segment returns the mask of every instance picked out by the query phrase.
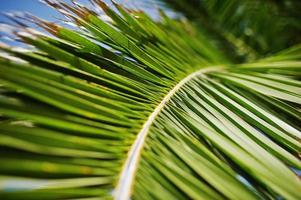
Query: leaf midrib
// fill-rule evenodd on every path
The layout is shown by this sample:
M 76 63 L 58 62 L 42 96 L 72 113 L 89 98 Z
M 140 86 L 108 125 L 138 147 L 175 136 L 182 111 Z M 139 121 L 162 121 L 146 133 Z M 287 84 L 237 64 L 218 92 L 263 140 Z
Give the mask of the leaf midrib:
M 187 76 L 172 88 L 149 116 L 146 121 L 143 125 L 130 149 L 126 160 L 119 177 L 118 183 L 113 195 L 115 200 L 126 200 L 130 199 L 133 183 L 135 179 L 135 175 L 139 164 L 139 162 L 146 138 L 148 134 L 150 128 L 156 118 L 164 107 L 179 89 L 184 85 L 191 80 L 208 72 L 219 70 L 224 67 L 218 66 L 212 66 L 210 67 L 203 68 L 192 73 Z

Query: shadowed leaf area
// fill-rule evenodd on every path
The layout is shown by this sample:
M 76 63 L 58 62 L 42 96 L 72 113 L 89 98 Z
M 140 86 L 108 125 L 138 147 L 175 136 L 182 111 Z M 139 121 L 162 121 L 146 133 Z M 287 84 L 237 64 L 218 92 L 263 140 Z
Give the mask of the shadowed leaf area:
M 56 24 L 28 14 L 9 16 L 13 23 L 1 25 L 2 35 L 13 38 L 23 46 L 10 46 L 4 43 L 0 44 L 0 198 L 5 200 L 16 199 L 29 200 L 76 199 L 81 200 L 114 199 L 118 200 L 181 199 L 215 200 L 220 199 L 249 200 L 254 199 L 280 199 L 301 200 L 300 162 L 301 142 L 301 80 L 300 1 L 219 0 L 205 1 L 198 0 L 146 1 L 144 5 L 156 5 L 161 9 L 155 18 L 141 10 L 113 2 L 107 4 L 100 0 L 92 0 L 90 5 L 84 6 L 74 1 L 45 0 L 44 3 L 61 14 L 62 20 Z M 174 17 L 168 16 L 165 11 L 175 10 Z

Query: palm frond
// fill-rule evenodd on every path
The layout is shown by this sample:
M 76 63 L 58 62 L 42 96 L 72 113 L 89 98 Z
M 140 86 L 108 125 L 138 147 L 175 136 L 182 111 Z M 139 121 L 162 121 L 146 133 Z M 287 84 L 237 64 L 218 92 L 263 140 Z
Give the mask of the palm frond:
M 64 14 L 77 28 L 71 29 L 28 15 L 27 20 L 36 23 L 52 35 L 42 33 L 24 26 L 13 26 L 15 35 L 26 44 L 33 46 L 33 50 L 22 51 L 18 48 L 1 45 L 0 73 L 0 111 L 1 115 L 0 128 L 0 196 L 4 199 L 203 199 L 300 199 L 301 182 L 296 172 L 301 169 L 300 153 L 301 149 L 300 114 L 301 94 L 300 86 L 301 64 L 301 46 L 297 45 L 267 57 L 247 63 L 234 64 L 212 39 L 208 31 L 199 30 L 194 23 L 184 20 L 173 19 L 163 14 L 160 20 L 154 20 L 142 11 L 125 8 L 115 2 L 112 9 L 101 0 L 93 0 L 94 4 L 100 7 L 111 20 L 105 22 L 97 12 L 77 4 L 46 0 L 47 4 Z
M 161 4 L 161 7 L 171 7 L 181 12 L 195 23 L 199 24 L 199 28 L 210 32 L 220 43 L 220 47 L 232 53 L 227 55 L 235 60 L 242 61 L 251 61 L 287 48 L 301 41 L 300 35 L 301 27 L 299 22 L 300 16 L 300 12 L 296 12 L 301 6 L 300 1 L 295 0 L 279 1 L 274 1 L 248 0 L 244 1 L 234 0 L 215 0 L 211 1 L 193 0 L 178 0 L 174 1 L 168 0 L 164 0 L 165 6 Z

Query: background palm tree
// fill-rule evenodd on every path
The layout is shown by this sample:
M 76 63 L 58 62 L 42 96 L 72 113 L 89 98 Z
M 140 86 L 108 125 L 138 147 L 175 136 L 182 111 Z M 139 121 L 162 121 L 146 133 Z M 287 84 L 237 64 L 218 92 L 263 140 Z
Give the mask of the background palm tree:
M 28 45 L 25 50 L 1 44 L 0 75 L 1 86 L 0 101 L 1 120 L 0 125 L 0 199 L 218 199 L 301 199 L 301 183 L 297 174 L 301 168 L 300 156 L 301 86 L 300 78 L 301 72 L 300 17 L 298 1 L 261 1 L 215 0 L 167 1 L 159 3 L 162 8 L 171 6 L 187 17 L 170 18 L 161 11 L 161 18 L 156 21 L 140 10 L 127 8 L 115 3 L 111 7 L 99 0 L 93 0 L 94 9 L 72 2 L 45 0 L 47 4 L 64 15 L 69 23 L 64 27 L 30 15 L 13 17 L 14 25 L 6 25 L 7 32 Z M 46 30 L 49 34 L 30 28 L 27 23 L 33 23 Z M 99 12 L 96 6 L 104 11 L 106 16 Z

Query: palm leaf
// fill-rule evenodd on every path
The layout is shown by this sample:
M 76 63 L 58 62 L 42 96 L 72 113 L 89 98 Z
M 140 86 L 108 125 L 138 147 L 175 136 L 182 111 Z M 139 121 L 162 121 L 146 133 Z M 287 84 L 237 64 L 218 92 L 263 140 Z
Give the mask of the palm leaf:
M 192 23 L 185 20 L 172 19 L 163 14 L 161 20 L 154 20 L 143 12 L 125 8 L 115 3 L 113 8 L 98 0 L 93 3 L 103 9 L 112 21 L 106 22 L 94 11 L 75 3 L 71 4 L 46 0 L 47 4 L 64 14 L 77 28 L 71 29 L 31 16 L 25 17 L 53 35 L 44 34 L 24 26 L 13 26 L 13 34 L 35 49 L 25 51 L 1 44 L 0 75 L 1 86 L 0 103 L 1 120 L 0 125 L 0 196 L 4 199 L 202 199 L 300 199 L 301 182 L 296 173 L 301 170 L 300 153 L 301 147 L 300 114 L 301 94 L 300 86 L 301 62 L 301 46 L 297 45 L 264 58 L 243 64 L 232 63 L 233 58 L 221 51 L 208 32 L 200 30 Z
M 289 47 L 293 44 L 300 43 L 301 39 L 300 37 L 301 29 L 300 23 L 297 22 L 300 17 L 300 12 L 296 12 L 301 5 L 299 1 L 295 0 L 281 1 L 274 1 L 248 0 L 244 1 L 234 0 L 214 0 L 210 1 L 192 0 L 163 0 L 164 4 L 160 7 L 171 7 L 181 12 L 191 20 L 199 25 L 199 28 L 209 31 L 212 36 L 219 39 L 220 44 L 220 48 L 225 50 L 229 58 L 240 61 L 251 61 Z

